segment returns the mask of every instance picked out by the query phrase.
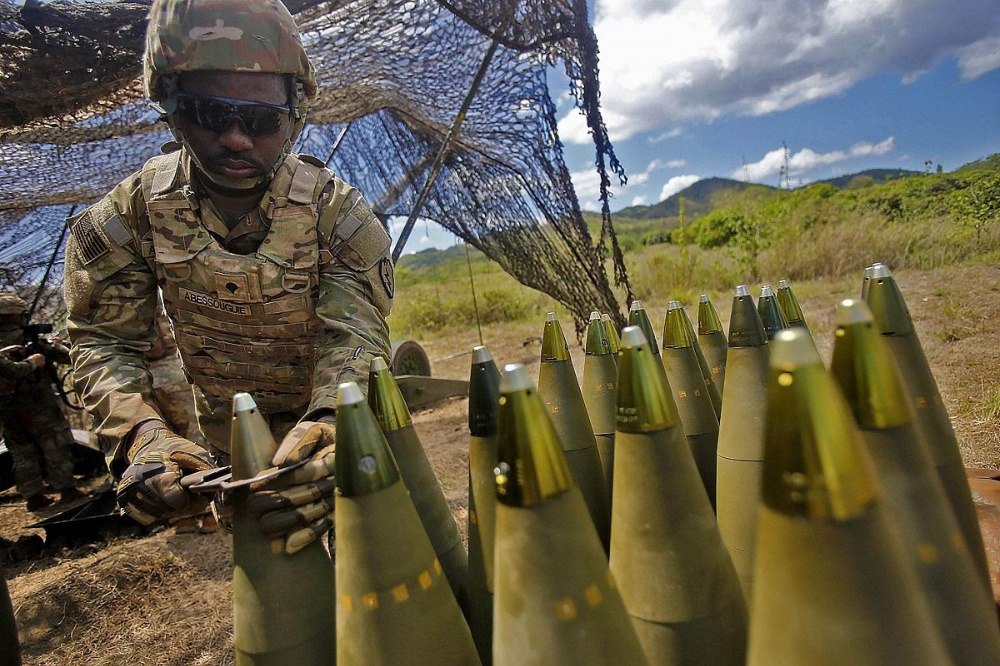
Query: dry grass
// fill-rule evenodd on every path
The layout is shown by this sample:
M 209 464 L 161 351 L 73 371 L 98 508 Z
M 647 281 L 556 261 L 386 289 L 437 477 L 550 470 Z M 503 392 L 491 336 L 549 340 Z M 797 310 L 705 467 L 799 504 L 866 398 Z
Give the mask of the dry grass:
M 227 535 L 176 535 L 169 531 L 141 540 L 123 540 L 110 544 L 100 552 L 73 559 L 57 559 L 46 566 L 25 572 L 10 581 L 25 662 L 39 665 L 86 664 L 115 665 L 219 664 L 232 663 L 230 577 L 231 545 Z

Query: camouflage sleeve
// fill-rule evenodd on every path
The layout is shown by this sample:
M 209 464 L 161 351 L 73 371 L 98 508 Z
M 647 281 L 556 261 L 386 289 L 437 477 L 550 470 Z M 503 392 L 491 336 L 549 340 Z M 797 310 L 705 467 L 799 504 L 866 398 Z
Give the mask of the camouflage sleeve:
M 71 235 L 66 248 L 64 293 L 68 311 L 68 329 L 76 388 L 87 409 L 95 418 L 96 431 L 110 461 L 119 454 L 122 440 L 140 422 L 161 418 L 153 406 L 152 379 L 144 358 L 152 343 L 158 299 L 155 276 L 138 249 L 143 247 L 138 236 L 136 216 L 145 214 L 137 176 L 123 182 L 102 200 L 70 221 Z
M 0 355 L 0 378 L 8 380 L 18 380 L 30 375 L 35 371 L 36 367 L 31 361 L 16 361 L 7 357 Z
M 336 387 L 340 382 L 355 381 L 367 392 L 368 369 L 372 358 L 377 355 L 388 359 L 390 354 L 388 326 L 385 319 L 390 311 L 394 286 L 392 264 L 389 254 L 389 235 L 358 191 L 337 178 L 333 180 L 331 190 L 320 203 L 320 240 L 329 259 L 320 267 L 320 293 L 316 311 L 325 326 L 318 339 L 312 398 L 306 420 L 335 409 Z

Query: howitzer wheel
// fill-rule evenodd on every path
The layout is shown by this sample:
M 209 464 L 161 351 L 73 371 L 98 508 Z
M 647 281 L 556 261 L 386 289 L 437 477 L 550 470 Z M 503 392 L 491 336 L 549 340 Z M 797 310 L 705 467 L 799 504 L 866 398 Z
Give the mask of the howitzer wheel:
M 57 387 L 56 393 L 68 408 L 78 411 L 85 409 L 83 403 L 75 387 L 72 368 L 68 367 L 60 376 L 59 383 Z
M 394 376 L 408 375 L 431 376 L 431 368 L 430 361 L 425 351 L 415 340 L 405 340 L 393 344 L 391 351 L 390 370 Z

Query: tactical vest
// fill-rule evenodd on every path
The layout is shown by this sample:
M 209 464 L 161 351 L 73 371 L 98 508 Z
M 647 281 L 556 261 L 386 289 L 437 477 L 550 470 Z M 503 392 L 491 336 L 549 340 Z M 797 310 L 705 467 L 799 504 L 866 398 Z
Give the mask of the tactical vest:
M 322 326 L 315 312 L 315 299 L 318 292 L 320 249 L 317 230 L 317 203 L 323 189 L 333 176 L 319 165 L 290 156 L 282 163 L 260 203 L 260 216 L 270 223 L 269 231 L 257 250 L 245 256 L 226 251 L 201 222 L 203 216 L 215 213 L 200 204 L 184 175 L 180 151 L 150 160 L 142 170 L 141 183 L 148 212 L 155 260 L 152 262 L 186 375 L 208 398 L 227 404 L 235 392 L 249 391 L 263 412 L 294 410 L 307 404 L 311 395 L 315 339 Z

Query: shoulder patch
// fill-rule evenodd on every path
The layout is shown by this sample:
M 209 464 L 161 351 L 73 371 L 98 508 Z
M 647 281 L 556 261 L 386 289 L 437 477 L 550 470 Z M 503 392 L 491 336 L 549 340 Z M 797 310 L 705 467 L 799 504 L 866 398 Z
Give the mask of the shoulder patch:
M 349 241 L 363 227 L 377 221 L 373 211 L 363 197 L 357 191 L 353 191 L 353 199 L 348 210 L 334 230 L 338 240 L 343 241 Z
M 109 243 L 98 230 L 93 218 L 93 208 L 89 208 L 75 220 L 70 223 L 70 229 L 79 247 L 84 266 L 92 264 L 110 253 L 111 249 Z
M 394 268 L 390 257 L 386 256 L 381 259 L 379 263 L 379 272 L 381 280 L 387 294 L 391 300 L 394 296 Z
M 124 247 L 131 243 L 133 239 L 131 233 L 125 225 L 120 215 L 115 215 L 107 219 L 102 225 L 105 232 L 111 241 L 119 246 Z
M 382 258 L 387 256 L 391 240 L 386 230 L 372 213 L 366 220 L 360 223 L 353 234 L 332 249 L 333 255 L 338 258 L 351 268 L 358 271 L 367 271 L 376 265 Z
M 133 234 L 110 197 L 105 197 L 78 215 L 66 220 L 78 250 L 79 261 L 88 272 L 96 279 L 104 279 L 131 263 L 135 246 Z

